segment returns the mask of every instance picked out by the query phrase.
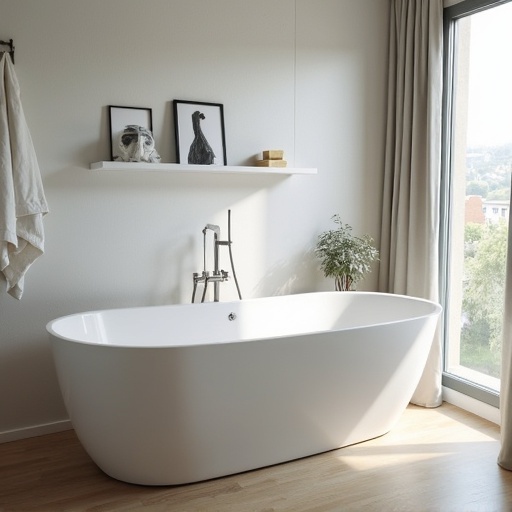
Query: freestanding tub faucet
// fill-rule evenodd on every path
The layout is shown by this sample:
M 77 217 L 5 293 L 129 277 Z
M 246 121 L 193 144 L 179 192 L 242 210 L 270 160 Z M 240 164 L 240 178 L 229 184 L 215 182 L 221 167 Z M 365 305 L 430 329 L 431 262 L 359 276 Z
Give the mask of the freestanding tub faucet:
M 242 299 L 234 267 L 231 246 L 231 211 L 228 209 L 228 241 L 220 241 L 220 226 L 207 223 L 202 231 L 203 235 L 203 270 L 201 273 L 193 272 L 193 284 L 192 303 L 195 303 L 195 296 L 198 284 L 204 284 L 201 302 L 204 302 L 208 285 L 211 282 L 213 282 L 214 288 L 214 302 L 219 302 L 219 295 L 220 283 L 229 280 L 228 272 L 219 268 L 219 246 L 228 246 L 231 266 L 233 276 L 238 292 L 239 298 Z M 213 242 L 214 267 L 213 274 L 206 270 L 206 235 L 208 231 L 214 231 Z

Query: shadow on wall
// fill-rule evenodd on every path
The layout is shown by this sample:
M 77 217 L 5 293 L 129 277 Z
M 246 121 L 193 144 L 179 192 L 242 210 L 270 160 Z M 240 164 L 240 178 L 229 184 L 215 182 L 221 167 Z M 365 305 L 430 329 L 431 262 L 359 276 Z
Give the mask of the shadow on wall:
M 306 251 L 298 253 L 289 259 L 279 261 L 270 268 L 265 275 L 255 287 L 251 295 L 254 297 L 262 297 L 293 294 L 311 292 L 317 289 L 318 284 L 322 277 L 319 267 L 318 260 L 315 255 L 313 248 Z
M 185 296 L 190 288 L 190 294 L 192 289 L 192 285 L 187 286 L 188 279 L 192 283 L 193 265 L 193 259 L 190 255 L 194 253 L 194 236 L 187 236 L 176 239 L 167 241 L 165 246 L 158 252 L 154 266 L 155 270 L 151 295 L 149 298 L 149 305 L 161 305 L 186 303 L 190 301 L 190 297 Z

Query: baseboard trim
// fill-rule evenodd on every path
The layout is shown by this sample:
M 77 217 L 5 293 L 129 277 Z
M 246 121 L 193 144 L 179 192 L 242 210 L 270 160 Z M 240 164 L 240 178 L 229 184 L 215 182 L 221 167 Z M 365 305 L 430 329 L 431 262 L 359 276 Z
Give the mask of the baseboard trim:
M 471 413 L 483 418 L 500 426 L 501 421 L 499 408 L 494 407 L 486 403 L 477 400 L 452 389 L 443 386 L 443 400 Z
M 69 419 L 55 422 L 18 429 L 2 432 L 0 432 L 0 444 L 13 441 L 49 434 L 69 430 L 73 428 Z

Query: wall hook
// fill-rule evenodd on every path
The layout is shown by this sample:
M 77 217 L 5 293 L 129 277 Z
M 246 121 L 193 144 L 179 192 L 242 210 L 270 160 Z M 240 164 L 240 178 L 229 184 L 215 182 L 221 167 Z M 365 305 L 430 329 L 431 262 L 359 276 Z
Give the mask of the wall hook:
M 14 64 L 15 61 L 14 58 L 15 49 L 13 39 L 8 40 L 10 41 L 4 41 L 0 40 L 0 45 L 8 46 L 9 48 L 9 53 L 10 53 L 13 64 Z

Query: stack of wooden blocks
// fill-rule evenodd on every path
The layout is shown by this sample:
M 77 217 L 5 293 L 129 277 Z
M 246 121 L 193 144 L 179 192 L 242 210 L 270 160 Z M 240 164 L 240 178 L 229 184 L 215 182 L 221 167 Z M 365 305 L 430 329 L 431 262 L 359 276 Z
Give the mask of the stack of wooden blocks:
M 287 167 L 287 161 L 283 159 L 284 154 L 284 150 L 266 150 L 262 152 L 263 158 L 262 160 L 257 160 L 255 165 L 262 167 Z

